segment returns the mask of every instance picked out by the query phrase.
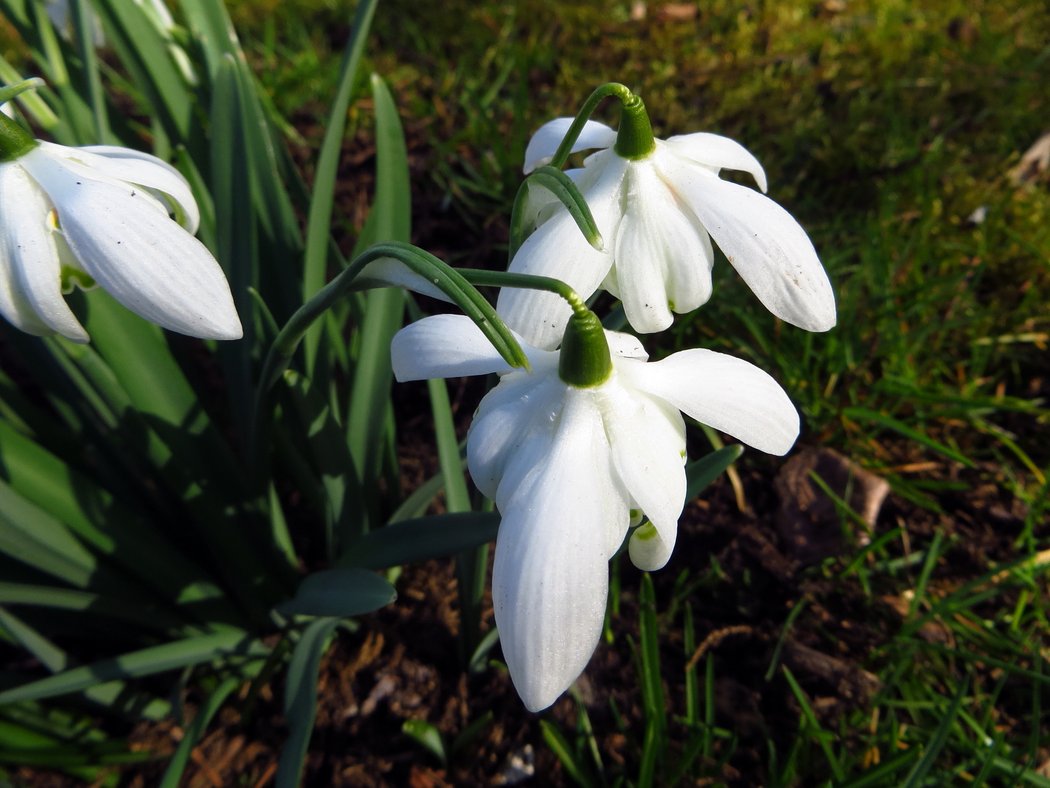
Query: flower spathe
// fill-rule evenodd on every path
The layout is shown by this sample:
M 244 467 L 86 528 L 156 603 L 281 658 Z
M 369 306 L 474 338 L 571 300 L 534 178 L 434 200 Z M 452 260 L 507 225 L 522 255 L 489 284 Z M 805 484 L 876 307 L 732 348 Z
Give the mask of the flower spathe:
M 764 451 L 783 455 L 798 435 L 799 417 L 784 391 L 771 377 L 747 362 L 707 350 L 687 350 L 651 364 L 636 338 L 606 331 L 612 358 L 612 374 L 597 386 L 577 387 L 565 383 L 558 375 L 559 353 L 527 347 L 531 370 L 510 369 L 468 317 L 441 315 L 423 319 L 399 331 L 392 344 L 392 365 L 398 380 L 500 373 L 500 382 L 481 402 L 467 438 L 468 468 L 479 490 L 493 499 L 502 515 L 493 570 L 493 603 L 503 651 L 513 683 L 528 709 L 535 711 L 550 706 L 584 669 L 598 642 L 606 605 L 609 560 L 619 548 L 631 524 L 631 510 L 643 511 L 653 525 L 636 530 L 628 546 L 631 560 L 646 571 L 662 567 L 671 554 L 686 493 L 684 424 L 681 411 Z
M 743 279 L 769 311 L 789 323 L 811 331 L 826 331 L 836 323 L 835 299 L 830 282 L 805 231 L 788 212 L 756 190 L 720 179 L 722 168 L 750 172 L 763 193 L 767 188 L 764 170 L 752 154 L 733 140 L 705 132 L 657 140 L 650 154 L 626 159 L 615 151 L 617 132 L 602 124 L 588 120 L 572 150 L 601 149 L 587 158 L 582 168 L 570 172 L 587 201 L 606 246 L 602 252 L 591 248 L 565 210 L 549 211 L 514 256 L 509 271 L 560 278 L 586 298 L 602 286 L 621 299 L 630 325 L 643 334 L 663 330 L 673 322 L 673 312 L 685 313 L 705 303 L 712 294 L 713 239 Z M 503 290 L 498 307 L 510 327 L 541 348 L 556 348 L 569 313 L 561 299 L 539 291 Z M 541 127 L 527 145 L 525 173 L 551 160 L 572 120 L 563 117 Z
M 156 157 L 129 149 L 109 146 L 75 148 L 41 142 L 0 163 L 0 314 L 18 328 L 36 335 L 58 333 L 76 342 L 88 342 L 88 335 L 63 299 L 63 280 L 94 281 L 124 306 L 148 320 L 176 332 L 202 338 L 233 339 L 242 337 L 241 324 L 223 271 L 208 249 L 194 237 L 199 221 L 199 211 L 186 180 L 175 169 Z

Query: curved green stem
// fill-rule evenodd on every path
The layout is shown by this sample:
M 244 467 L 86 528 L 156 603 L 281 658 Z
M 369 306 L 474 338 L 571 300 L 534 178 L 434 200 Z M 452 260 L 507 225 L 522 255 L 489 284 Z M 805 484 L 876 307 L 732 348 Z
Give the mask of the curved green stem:
M 579 314 L 588 310 L 584 301 L 569 285 L 562 281 L 554 278 L 534 275 L 492 271 L 481 269 L 457 269 L 459 274 L 472 284 L 480 286 L 487 286 L 534 289 L 553 293 L 563 298 L 570 306 L 575 314 Z
M 550 165 L 559 168 L 563 166 L 586 123 L 597 107 L 604 99 L 610 96 L 614 96 L 620 100 L 622 106 L 626 107 L 636 102 L 640 104 L 641 100 L 636 96 L 624 85 L 620 83 L 605 83 L 594 90 L 582 106 L 554 155 Z

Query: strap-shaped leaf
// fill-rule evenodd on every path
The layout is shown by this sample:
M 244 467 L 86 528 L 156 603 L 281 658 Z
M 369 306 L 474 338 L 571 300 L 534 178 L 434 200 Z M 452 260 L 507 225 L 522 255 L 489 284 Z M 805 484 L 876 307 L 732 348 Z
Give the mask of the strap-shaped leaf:
M 331 230 L 330 225 L 334 202 L 334 192 L 346 122 L 347 110 L 378 0 L 363 0 L 357 7 L 351 35 L 344 52 L 338 87 L 334 96 L 323 142 L 318 155 L 307 222 L 303 277 L 303 299 L 308 298 L 322 287 L 325 279 Z M 307 370 L 312 372 L 320 331 L 311 332 L 306 342 Z M 377 178 L 378 188 L 382 188 L 382 181 Z
M 500 519 L 497 513 L 474 512 L 437 515 L 395 523 L 369 533 L 350 545 L 340 560 L 340 565 L 379 569 L 453 555 L 479 546 L 495 540 Z
M 687 485 L 686 501 L 695 497 L 743 454 L 743 446 L 739 444 L 734 444 L 711 453 L 686 465 Z
M 269 650 L 259 641 L 253 639 L 241 630 L 231 630 L 180 640 L 136 651 L 62 672 L 53 676 L 0 692 L 0 705 L 30 700 L 37 700 L 77 692 L 98 684 L 114 680 L 124 680 L 163 672 L 237 655 L 256 657 L 265 657 Z
M 275 782 L 276 788 L 297 788 L 316 717 L 317 679 L 320 661 L 329 643 L 329 638 L 340 621 L 330 618 L 320 618 L 306 627 L 296 645 L 286 676 L 284 707 L 290 730 L 288 739 L 282 752 Z
M 284 616 L 301 615 L 341 618 L 367 614 L 396 600 L 396 591 L 384 578 L 374 572 L 356 568 L 338 568 L 316 572 L 304 578 L 294 598 L 277 606 L 276 610 Z

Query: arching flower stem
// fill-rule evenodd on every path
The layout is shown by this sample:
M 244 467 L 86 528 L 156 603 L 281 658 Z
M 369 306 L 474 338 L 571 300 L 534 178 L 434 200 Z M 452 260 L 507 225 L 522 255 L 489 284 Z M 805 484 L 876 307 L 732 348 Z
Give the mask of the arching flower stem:
M 564 165 L 587 121 L 602 101 L 611 96 L 617 98 L 621 104 L 621 118 L 615 151 L 622 157 L 632 159 L 641 158 L 647 155 L 654 149 L 655 145 L 650 123 L 642 100 L 623 84 L 610 82 L 602 85 L 595 89 L 584 102 L 549 164 L 560 169 Z

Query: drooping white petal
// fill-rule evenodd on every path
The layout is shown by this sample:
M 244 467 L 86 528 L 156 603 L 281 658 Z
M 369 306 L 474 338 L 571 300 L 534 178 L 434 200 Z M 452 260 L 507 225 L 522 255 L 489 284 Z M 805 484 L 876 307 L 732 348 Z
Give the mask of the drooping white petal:
M 432 378 L 455 377 L 508 372 L 512 369 L 503 359 L 474 322 L 464 315 L 443 314 L 426 317 L 403 328 L 394 336 L 391 346 L 391 360 L 395 378 L 401 382 Z
M 0 171 L 0 202 L 3 206 L 3 239 L 8 270 L 13 274 L 7 285 L 8 297 L 14 312 L 12 323 L 21 328 L 20 322 L 29 329 L 38 329 L 41 322 L 47 327 L 44 331 L 30 330 L 30 333 L 59 333 L 76 342 L 88 342 L 88 335 L 67 305 L 62 294 L 59 255 L 47 223 L 51 208 L 44 194 L 20 165 L 2 167 Z M 39 320 L 27 318 L 26 303 Z
M 806 233 L 790 214 L 774 202 L 754 190 L 697 172 L 680 172 L 673 178 L 674 185 L 737 271 L 760 300 L 774 315 L 798 327 L 812 331 L 827 331 L 836 324 L 835 297 L 826 273 Z
M 767 192 L 767 181 L 765 172 L 758 160 L 744 147 L 734 140 L 724 136 L 703 132 L 672 137 L 662 143 L 667 150 L 682 158 L 701 164 L 712 169 L 716 175 L 720 169 L 729 169 L 747 172 L 752 175 L 762 192 Z
M 685 459 L 685 426 L 680 413 L 672 407 L 636 390 L 628 390 L 615 378 L 595 390 L 595 397 L 602 415 L 617 474 L 635 503 L 654 524 L 666 549 L 665 561 L 674 545 L 678 520 L 684 507 L 686 490 Z M 618 368 L 629 364 L 641 366 L 639 362 L 619 363 Z M 644 569 L 659 569 L 650 562 Z
M 559 118 L 548 122 L 538 129 L 528 143 L 525 155 L 524 169 L 525 175 L 550 162 L 573 122 L 574 118 Z M 595 121 L 588 120 L 572 148 L 572 153 L 590 149 L 611 147 L 616 141 L 617 132 L 605 125 Z
M 0 168 L 0 312 L 6 320 L 19 329 L 34 335 L 46 335 L 51 333 L 51 329 L 42 321 L 32 305 L 25 297 L 16 271 L 16 258 L 19 252 L 16 239 L 11 230 L 22 218 L 18 209 L 20 203 L 9 198 L 9 188 L 13 170 L 22 170 L 16 163 L 1 163 Z
M 589 297 L 601 283 L 612 264 L 612 256 L 591 247 L 567 211 L 559 211 L 528 237 L 511 262 L 508 271 L 557 278 L 567 283 L 583 298 Z M 535 347 L 550 350 L 559 346 L 571 310 L 567 303 L 557 295 L 530 289 L 503 288 L 498 296 L 497 309 L 509 326 Z M 621 215 L 620 202 L 620 187 L 628 163 L 610 151 L 611 156 L 600 159 L 592 165 L 600 168 L 596 180 L 584 193 L 598 228 L 605 239 L 613 238 Z
M 504 510 L 496 547 L 492 587 L 495 616 L 504 655 L 513 682 L 526 707 L 535 712 L 552 704 L 585 668 L 599 640 L 607 599 L 609 553 L 600 544 L 599 535 L 614 516 L 621 540 L 627 525 L 626 505 L 614 495 L 604 435 L 596 408 L 585 391 L 570 390 L 549 450 L 512 497 Z
M 203 338 L 234 339 L 242 337 L 242 330 L 225 275 L 206 247 L 170 218 L 154 198 L 134 187 L 109 178 L 90 179 L 85 168 L 36 148 L 18 160 L 47 193 L 58 214 L 60 227 L 70 247 L 87 272 L 121 304 L 148 320 L 176 332 Z
M 681 206 L 659 176 L 651 160 L 632 163 L 625 178 L 626 209 L 617 231 L 615 247 L 617 286 L 629 322 L 635 330 L 646 333 L 664 330 L 673 322 L 672 310 L 680 312 L 691 311 L 706 301 L 711 291 L 711 259 L 707 233 L 684 213 Z
M 746 444 L 768 453 L 782 455 L 789 451 L 799 433 L 799 416 L 786 393 L 772 377 L 749 362 L 705 349 L 691 349 L 676 353 L 658 362 L 621 369 L 636 387 L 666 401 L 698 421 L 734 436 Z
M 380 258 L 369 263 L 364 267 L 359 275 L 359 281 L 364 282 L 372 281 L 378 283 L 382 286 L 395 286 L 400 287 L 447 302 L 451 302 L 450 298 L 438 287 L 426 278 L 416 273 L 399 261 L 393 258 Z
M 71 148 L 42 142 L 46 149 L 55 155 L 81 163 L 85 166 L 96 169 L 102 175 L 142 186 L 153 192 L 154 196 L 166 203 L 178 222 L 192 234 L 196 234 L 200 221 L 200 213 L 188 182 L 175 167 L 153 155 L 128 148 L 116 146 L 88 146 L 81 148 Z
M 677 528 L 660 530 L 653 522 L 648 522 L 634 530 L 631 534 L 628 546 L 628 555 L 635 566 L 644 571 L 655 571 L 664 567 L 672 555 L 677 535 Z
M 536 433 L 545 433 L 549 442 L 554 426 L 554 419 L 560 413 L 567 385 L 556 376 L 557 357 L 552 353 L 550 359 L 540 359 L 533 363 L 531 371 L 518 370 L 502 377 L 498 385 L 483 397 L 469 431 L 467 441 L 467 460 L 471 476 L 479 490 L 490 499 L 500 501 L 499 491 L 501 483 L 506 480 L 505 489 L 515 490 L 521 481 L 522 470 L 507 470 L 511 460 L 532 456 L 524 447 Z

